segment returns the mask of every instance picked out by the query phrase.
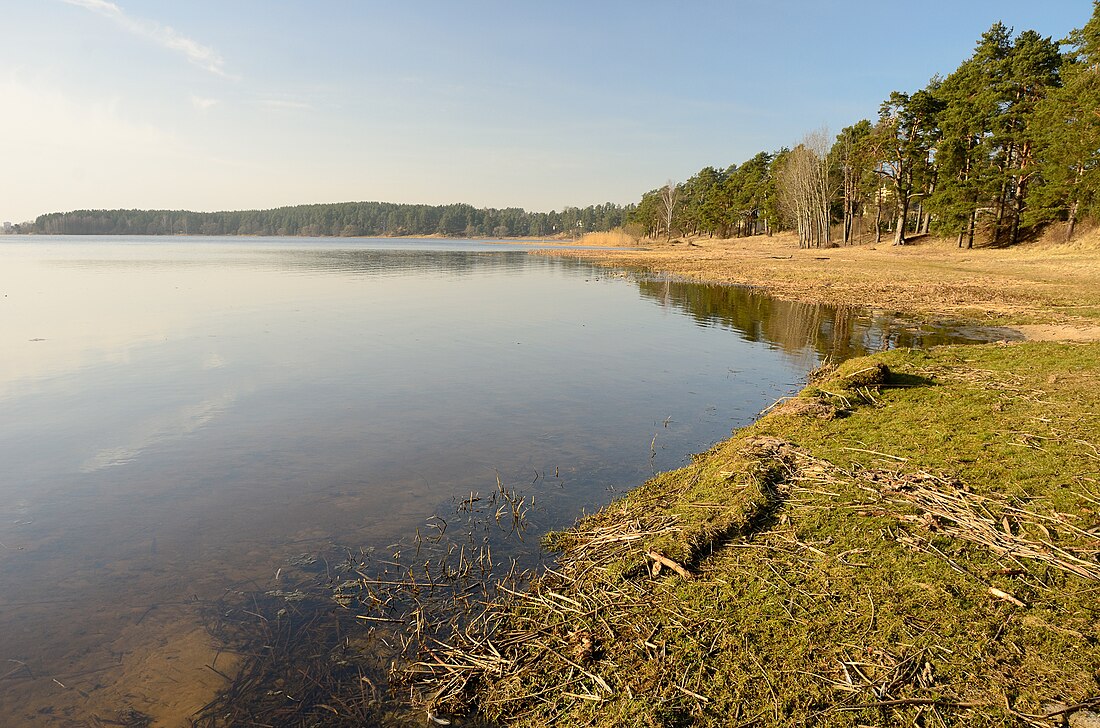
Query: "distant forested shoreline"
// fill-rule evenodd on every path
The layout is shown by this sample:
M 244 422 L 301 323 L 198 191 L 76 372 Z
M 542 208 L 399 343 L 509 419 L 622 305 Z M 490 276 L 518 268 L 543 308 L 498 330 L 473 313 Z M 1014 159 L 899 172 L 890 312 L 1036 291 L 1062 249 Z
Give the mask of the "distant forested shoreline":
M 80 210 L 40 215 L 32 225 L 21 225 L 19 232 L 45 234 L 92 235 L 321 236 L 420 236 L 440 235 L 450 237 L 534 237 L 604 231 L 622 226 L 633 207 L 608 203 L 580 208 L 568 207 L 559 212 L 529 212 L 519 208 L 476 208 L 468 204 L 425 205 L 378 202 L 348 202 L 344 203 L 302 205 L 263 210 L 208 212 L 153 210 Z

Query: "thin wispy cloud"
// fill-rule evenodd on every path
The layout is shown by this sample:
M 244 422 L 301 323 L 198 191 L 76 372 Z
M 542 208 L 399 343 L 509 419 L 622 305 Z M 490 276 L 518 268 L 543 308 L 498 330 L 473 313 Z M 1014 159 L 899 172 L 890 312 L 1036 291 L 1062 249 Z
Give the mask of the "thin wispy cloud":
M 111 20 L 127 31 L 150 40 L 167 49 L 181 53 L 192 63 L 214 74 L 225 77 L 229 77 L 224 68 L 224 61 L 217 51 L 179 33 L 170 27 L 154 21 L 134 17 L 127 14 L 117 4 L 103 0 L 61 0 L 67 4 L 87 9 Z
M 270 108 L 287 109 L 309 109 L 313 108 L 310 104 L 290 100 L 274 99 L 260 99 L 257 103 L 262 106 Z
M 198 97 L 199 96 L 191 96 L 191 103 L 198 109 L 204 111 L 219 103 L 218 99 Z

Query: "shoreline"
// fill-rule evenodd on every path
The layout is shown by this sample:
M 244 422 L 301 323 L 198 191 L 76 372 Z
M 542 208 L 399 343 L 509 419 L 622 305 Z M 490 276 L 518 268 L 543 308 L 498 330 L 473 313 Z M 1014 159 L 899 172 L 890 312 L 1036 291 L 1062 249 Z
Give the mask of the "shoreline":
M 418 666 L 415 678 L 429 712 L 442 716 L 476 715 L 507 725 L 721 725 L 761 722 L 767 725 L 909 724 L 935 715 L 970 725 L 1058 725 L 1066 705 L 1080 719 L 1100 719 L 1095 671 L 1100 655 L 1093 596 L 1100 577 L 1100 534 L 1096 533 L 1100 459 L 1093 414 L 1100 409 L 1100 344 L 1025 342 L 884 352 L 817 373 L 805 390 L 695 458 L 690 466 L 660 474 L 546 542 L 560 554 L 555 568 L 536 578 L 528 589 L 489 607 L 484 627 L 432 652 L 438 668 Z
M 792 234 L 725 240 L 698 239 L 687 241 L 659 242 L 634 249 L 584 250 L 568 246 L 537 250 L 533 254 L 576 257 L 602 266 L 638 268 L 673 275 L 697 282 L 749 286 L 779 299 L 901 312 L 916 317 L 947 317 L 985 326 L 1007 326 L 1019 331 L 1030 340 L 1065 341 L 1100 341 L 1100 234 L 1094 232 L 1075 245 L 1026 244 L 1014 249 L 956 249 L 947 241 L 926 241 L 901 247 L 860 245 L 832 248 L 799 249 Z
M 1095 251 L 1028 250 L 1009 258 L 1024 274 L 969 250 L 963 276 L 990 275 L 965 284 L 943 267 L 944 253 L 904 269 L 913 249 L 887 252 L 869 265 L 866 250 L 758 251 L 756 261 L 786 260 L 789 270 L 772 281 L 761 278 L 777 264 L 729 266 L 737 240 L 676 250 L 601 251 L 553 250 L 541 254 L 572 255 L 606 266 L 647 268 L 701 281 L 753 286 L 782 298 L 891 309 L 918 316 L 947 315 L 1022 330 L 1032 341 L 889 351 L 813 373 L 809 384 L 680 469 L 659 474 L 545 543 L 560 557 L 527 591 L 487 607 L 486 627 L 434 656 L 440 663 L 474 665 L 468 669 L 433 668 L 412 678 L 430 715 L 473 715 L 519 727 L 564 723 L 595 725 L 836 725 L 960 721 L 970 725 L 1060 725 L 1062 720 L 1100 720 L 1100 646 L 1092 596 L 1100 579 L 1100 443 L 1096 439 L 1100 394 L 1100 334 L 1097 289 L 1067 312 L 1064 302 L 1096 280 Z M 903 270 L 855 302 L 853 286 L 814 269 L 823 258 L 863 268 L 864 279 Z M 1047 257 L 1084 267 L 1056 283 Z M 943 287 L 917 289 L 914 276 L 937 271 Z

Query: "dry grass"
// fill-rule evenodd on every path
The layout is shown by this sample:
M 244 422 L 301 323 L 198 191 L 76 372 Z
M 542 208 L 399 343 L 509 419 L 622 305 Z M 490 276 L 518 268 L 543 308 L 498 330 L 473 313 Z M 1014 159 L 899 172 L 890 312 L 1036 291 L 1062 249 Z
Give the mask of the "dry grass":
M 1079 332 L 1078 338 L 1100 338 L 1100 231 L 1093 230 L 1067 245 L 1041 241 L 1006 249 L 981 248 L 960 251 L 952 241 L 924 238 L 900 248 L 885 244 L 819 249 L 798 249 L 796 239 L 788 234 L 727 240 L 695 239 L 690 241 L 652 242 L 631 251 L 546 251 L 555 255 L 576 255 L 605 265 L 639 267 L 697 280 L 753 286 L 782 299 L 890 310 L 925 316 L 947 316 L 1000 325 L 1037 325 L 1071 327 L 1060 334 Z
M 639 241 L 636 237 L 630 235 L 621 228 L 617 228 L 606 232 L 590 232 L 585 234 L 577 243 L 578 245 L 587 246 L 628 247 L 637 245 Z

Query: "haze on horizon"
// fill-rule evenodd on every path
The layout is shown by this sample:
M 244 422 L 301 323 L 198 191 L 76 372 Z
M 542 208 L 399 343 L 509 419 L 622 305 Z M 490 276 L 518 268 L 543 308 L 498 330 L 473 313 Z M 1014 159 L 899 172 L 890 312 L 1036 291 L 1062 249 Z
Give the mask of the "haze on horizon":
M 630 203 L 668 179 L 682 180 L 706 165 L 724 166 L 796 142 L 805 132 L 825 126 L 833 132 L 875 113 L 891 90 L 912 91 L 958 66 L 993 22 L 1060 38 L 1089 18 L 1092 0 L 930 1 L 913 6 L 871 1 L 698 2 L 686 7 L 654 2 L 554 3 L 469 2 L 275 4 L 261 0 L 180 3 L 157 0 L 5 0 L 6 33 L 0 44 L 0 221 L 23 222 L 44 213 L 84 208 L 249 209 L 308 203 L 370 200 L 551 210 L 603 202 Z

